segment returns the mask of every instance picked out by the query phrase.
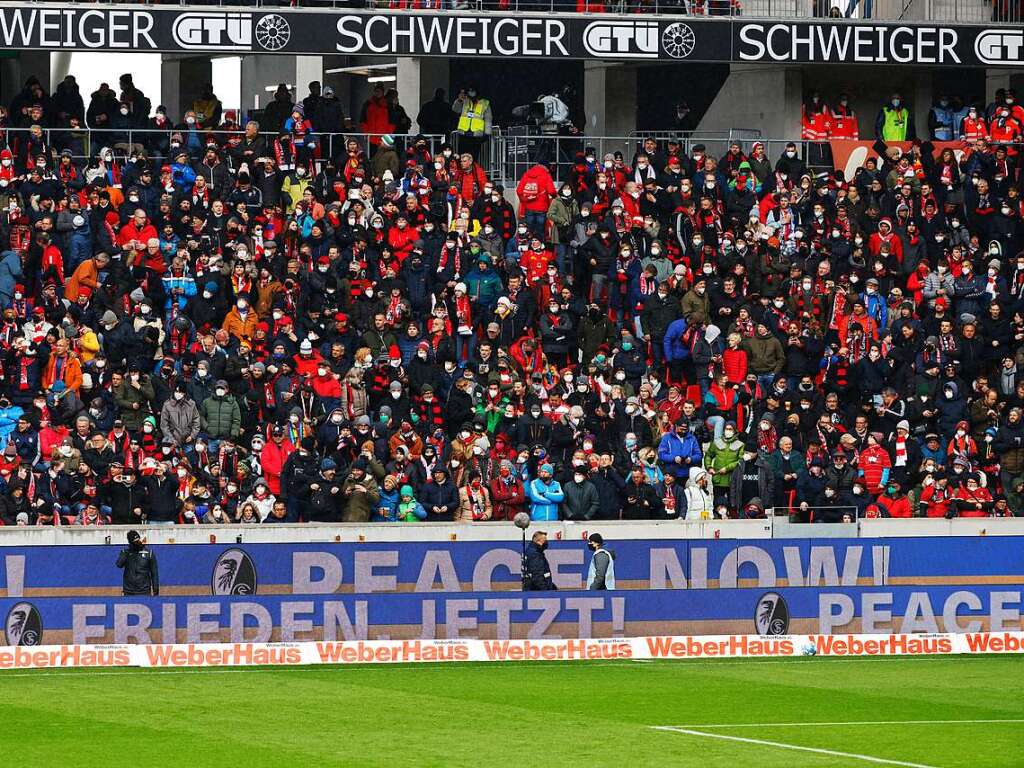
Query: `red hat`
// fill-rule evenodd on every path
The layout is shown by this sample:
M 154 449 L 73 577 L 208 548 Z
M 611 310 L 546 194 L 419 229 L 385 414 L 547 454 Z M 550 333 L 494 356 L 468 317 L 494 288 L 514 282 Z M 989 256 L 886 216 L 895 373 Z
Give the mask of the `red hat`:
M 429 351 L 431 345 L 426 341 L 421 341 L 417 347 L 418 351 Z
M 269 324 L 265 322 L 261 322 L 257 324 L 257 330 L 262 331 L 265 333 L 269 333 Z
M 320 265 L 330 265 L 330 260 L 328 256 L 325 255 L 318 258 L 317 263 Z
M 343 312 L 337 312 L 334 317 L 335 321 L 340 322 L 348 322 L 348 315 Z
M 388 353 L 389 359 L 394 360 L 401 360 L 401 354 L 399 349 L 397 345 L 393 344 L 389 348 Z
M 45 309 L 40 306 L 35 306 L 31 314 L 35 315 L 44 316 L 45 314 Z
M 88 298 L 91 294 L 91 289 L 86 286 L 82 286 L 79 288 L 78 295 L 80 297 L 84 297 Z
M 406 163 L 406 167 L 409 168 L 415 168 L 417 164 L 415 160 L 413 159 L 409 159 Z
M 779 248 L 780 244 L 779 238 L 772 236 L 767 241 L 767 246 L 774 248 Z
M 105 222 L 111 225 L 115 225 L 119 223 L 119 218 L 117 213 L 113 211 L 106 213 Z
M 285 315 L 278 321 L 282 325 L 293 325 L 293 319 L 289 316 Z
M 938 297 L 935 301 L 935 308 L 944 310 L 948 308 L 949 302 L 945 297 Z
M 24 294 L 25 290 L 25 289 L 24 285 L 19 283 L 15 285 L 14 289 L 16 293 L 20 293 Z

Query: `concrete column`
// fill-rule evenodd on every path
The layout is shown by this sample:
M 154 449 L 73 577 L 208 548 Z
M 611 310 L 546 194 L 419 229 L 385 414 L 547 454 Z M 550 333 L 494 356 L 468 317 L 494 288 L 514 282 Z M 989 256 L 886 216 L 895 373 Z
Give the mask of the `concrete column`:
M 212 67 L 210 58 L 172 56 L 164 55 L 161 60 L 161 96 L 163 105 L 167 108 L 168 117 L 173 123 L 178 123 L 200 93 L 203 85 L 212 81 Z
M 450 77 L 449 60 L 438 57 L 425 57 L 416 59 L 408 57 L 399 57 L 397 61 L 395 86 L 399 95 L 399 101 L 413 121 L 411 130 L 414 134 L 420 130 L 415 120 L 422 104 L 432 99 L 437 88 L 444 88 L 450 101 L 451 94 L 447 93 Z
M 0 99 L 4 104 L 8 104 L 19 91 L 23 83 L 20 76 L 20 66 L 18 58 L 0 58 Z
M 986 70 L 986 103 L 991 103 L 994 99 L 996 90 L 1001 88 L 1006 89 L 1011 88 L 1011 70 L 1003 68 L 990 68 Z
M 294 97 L 296 89 L 295 66 L 293 57 L 281 56 L 242 56 L 241 75 L 241 87 L 242 109 L 248 111 L 256 108 L 263 109 L 273 98 L 273 93 L 279 83 L 286 83 L 291 87 Z M 272 87 L 268 92 L 267 87 Z
M 294 80 L 296 87 L 296 98 L 301 101 L 309 95 L 309 82 L 319 81 L 322 85 L 324 69 L 323 56 L 297 56 L 294 60 L 295 73 Z
M 162 104 L 166 107 L 168 119 L 176 124 L 183 114 L 182 104 L 179 89 L 181 78 L 180 59 L 170 59 L 164 56 L 161 61 L 161 96 Z M 154 110 L 160 105 L 152 104 Z
M 698 132 L 726 132 L 738 127 L 760 129 L 763 138 L 798 140 L 801 131 L 800 120 L 803 84 L 803 77 L 799 67 L 766 67 L 758 65 L 732 65 L 729 76 L 698 126 Z
M 928 129 L 928 115 L 933 102 L 933 95 L 932 90 L 933 86 L 932 71 L 924 70 L 916 74 L 913 87 L 913 108 L 916 134 L 920 139 L 931 138 Z
M 586 61 L 584 65 L 584 110 L 587 122 L 586 134 L 596 136 L 625 136 L 636 129 L 637 99 L 637 70 L 634 66 Z
M 57 52 L 50 54 L 50 93 L 54 92 L 58 84 L 70 73 L 71 57 L 71 52 Z

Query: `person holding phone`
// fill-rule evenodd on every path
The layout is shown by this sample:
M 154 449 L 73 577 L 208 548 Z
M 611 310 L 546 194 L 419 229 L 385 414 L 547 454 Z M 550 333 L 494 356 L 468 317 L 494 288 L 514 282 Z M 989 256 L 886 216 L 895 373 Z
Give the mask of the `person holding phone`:
M 130 530 L 127 535 L 128 547 L 121 551 L 116 562 L 117 567 L 123 570 L 123 595 L 127 596 L 136 595 L 159 596 L 159 582 L 157 561 L 155 555 L 147 548 L 145 539 L 135 530 Z

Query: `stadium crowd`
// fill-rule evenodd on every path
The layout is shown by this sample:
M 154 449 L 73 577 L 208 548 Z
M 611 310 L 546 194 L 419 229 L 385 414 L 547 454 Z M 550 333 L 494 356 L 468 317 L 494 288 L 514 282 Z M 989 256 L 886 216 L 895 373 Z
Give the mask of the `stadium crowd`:
M 508 520 L 525 510 L 536 520 L 757 518 L 770 509 L 799 521 L 891 517 L 1001 516 L 1024 513 L 1024 297 L 1019 148 L 976 137 L 956 153 L 917 141 L 907 153 L 882 145 L 849 180 L 840 170 L 811 174 L 794 143 L 773 159 L 757 141 L 713 158 L 702 144 L 647 140 L 626 156 L 583 149 L 561 181 L 542 162 L 525 171 L 514 192 L 492 182 L 473 156 L 444 145 L 433 155 L 425 138 L 376 134 L 368 144 L 313 132 L 304 102 L 279 89 L 280 130 L 266 138 L 253 122 L 233 133 L 211 92 L 207 109 L 191 110 L 159 141 L 103 146 L 78 163 L 73 148 L 50 145 L 44 127 L 80 134 L 98 121 L 64 92 L 47 95 L 33 78 L 9 107 L 10 122 L 29 131 L 4 131 L 0 162 L 0 520 L 7 525 Z M 126 76 L 103 116 L 164 122 Z M 1003 95 L 995 110 L 1021 111 Z

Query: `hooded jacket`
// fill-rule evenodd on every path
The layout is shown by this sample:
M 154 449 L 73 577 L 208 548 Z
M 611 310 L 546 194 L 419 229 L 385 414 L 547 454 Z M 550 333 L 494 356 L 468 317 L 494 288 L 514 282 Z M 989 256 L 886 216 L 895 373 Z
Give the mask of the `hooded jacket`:
M 693 520 L 711 519 L 713 515 L 713 497 L 710 484 L 706 487 L 701 487 L 700 482 L 708 476 L 706 471 L 699 467 L 692 467 L 689 471 L 689 478 L 686 484 L 685 493 L 687 503 L 686 520 Z

